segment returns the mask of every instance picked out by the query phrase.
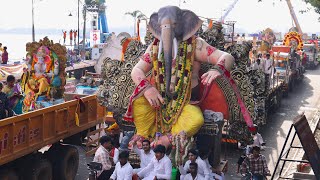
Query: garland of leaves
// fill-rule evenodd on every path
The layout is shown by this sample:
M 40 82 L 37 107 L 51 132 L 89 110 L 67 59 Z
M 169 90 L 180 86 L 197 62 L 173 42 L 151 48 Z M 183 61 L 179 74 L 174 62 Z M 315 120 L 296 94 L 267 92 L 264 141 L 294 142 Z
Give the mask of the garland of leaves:
M 157 125 L 158 129 L 162 132 L 170 133 L 172 126 L 176 121 L 180 115 L 184 105 L 188 103 L 190 99 L 191 93 L 191 84 L 192 66 L 194 58 L 195 42 L 195 36 L 186 41 L 180 42 L 178 50 L 178 55 L 176 59 L 176 63 L 173 63 L 172 68 L 172 77 L 178 77 L 175 83 L 174 92 L 175 96 L 172 98 L 165 96 L 166 87 L 167 85 L 165 82 L 165 61 L 162 53 L 159 60 L 157 59 L 158 55 L 157 54 L 159 46 L 159 41 L 155 41 L 155 42 L 152 48 L 151 54 L 153 62 L 154 69 L 153 73 L 156 81 L 156 86 L 165 101 L 165 105 L 157 111 Z

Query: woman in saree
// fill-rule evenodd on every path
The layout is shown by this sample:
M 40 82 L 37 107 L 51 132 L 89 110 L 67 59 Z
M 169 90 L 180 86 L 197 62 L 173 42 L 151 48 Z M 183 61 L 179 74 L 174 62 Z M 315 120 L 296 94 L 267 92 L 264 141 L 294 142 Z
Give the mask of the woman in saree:
M 21 92 L 21 88 L 19 84 L 15 82 L 16 80 L 14 76 L 13 75 L 9 75 L 7 78 L 7 84 L 3 89 L 2 91 L 7 94 L 7 96 L 9 100 L 9 106 L 15 113 L 16 114 L 22 114 L 22 98 L 23 96 Z

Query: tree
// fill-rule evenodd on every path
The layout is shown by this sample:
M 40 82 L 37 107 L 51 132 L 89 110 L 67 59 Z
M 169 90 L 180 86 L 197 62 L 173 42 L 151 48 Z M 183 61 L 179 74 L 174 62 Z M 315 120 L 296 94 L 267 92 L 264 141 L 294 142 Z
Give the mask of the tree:
M 320 0 L 302 0 L 309 4 L 313 6 L 315 8 L 315 12 L 319 13 L 320 15 Z
M 146 15 L 144 15 L 140 10 L 136 10 L 132 12 L 126 12 L 125 15 L 131 15 L 134 19 L 134 36 L 138 35 L 137 34 L 136 28 L 137 20 L 147 19 Z

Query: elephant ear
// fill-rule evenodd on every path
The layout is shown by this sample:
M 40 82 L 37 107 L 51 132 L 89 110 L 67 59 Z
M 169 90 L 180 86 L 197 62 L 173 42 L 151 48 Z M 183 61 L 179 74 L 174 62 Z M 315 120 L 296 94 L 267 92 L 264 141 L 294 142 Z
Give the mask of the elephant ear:
M 198 16 L 193 12 L 189 10 L 182 10 L 181 21 L 182 19 L 182 28 L 183 32 L 182 36 L 183 40 L 184 41 L 188 39 L 194 35 L 198 31 L 201 26 L 203 22 L 204 21 L 200 20 Z
M 160 39 L 161 35 L 161 31 L 160 24 L 158 22 L 158 13 L 153 13 L 150 17 L 149 25 L 148 27 L 151 32 L 155 38 L 156 37 L 158 39 Z

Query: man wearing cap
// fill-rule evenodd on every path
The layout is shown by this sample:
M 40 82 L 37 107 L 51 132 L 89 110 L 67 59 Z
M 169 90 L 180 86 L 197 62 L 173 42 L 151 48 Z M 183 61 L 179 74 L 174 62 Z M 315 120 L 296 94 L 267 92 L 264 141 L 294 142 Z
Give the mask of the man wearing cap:
M 163 145 L 157 145 L 154 149 L 155 156 L 148 165 L 137 174 L 140 177 L 148 172 L 150 172 L 150 174 L 146 177 L 142 179 L 144 180 L 169 180 L 171 179 L 172 167 L 171 160 L 165 155 L 166 149 Z

